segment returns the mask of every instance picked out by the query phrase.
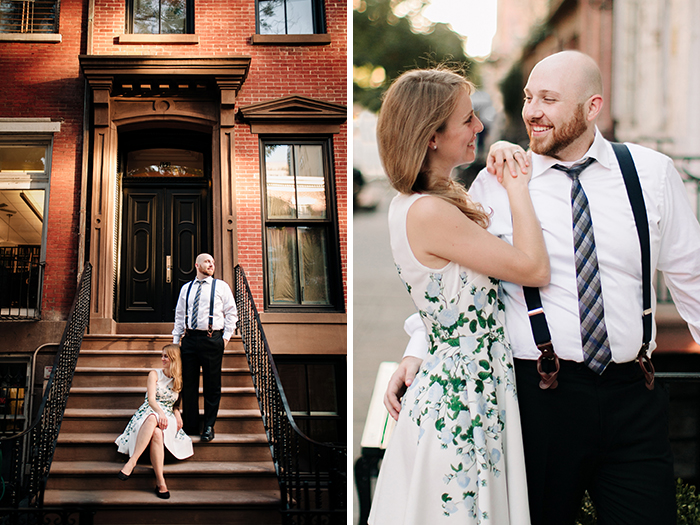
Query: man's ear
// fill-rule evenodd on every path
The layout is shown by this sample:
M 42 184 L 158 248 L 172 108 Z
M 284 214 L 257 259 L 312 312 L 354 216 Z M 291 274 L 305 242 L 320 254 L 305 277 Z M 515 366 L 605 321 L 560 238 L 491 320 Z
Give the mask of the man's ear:
M 584 106 L 586 111 L 586 119 L 591 122 L 595 120 L 599 115 L 602 109 L 603 105 L 603 97 L 600 95 L 592 95 L 586 102 Z

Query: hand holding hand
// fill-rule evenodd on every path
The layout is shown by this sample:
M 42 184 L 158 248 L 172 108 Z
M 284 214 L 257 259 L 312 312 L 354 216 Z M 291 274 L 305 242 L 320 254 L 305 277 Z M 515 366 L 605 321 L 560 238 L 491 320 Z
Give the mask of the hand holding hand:
M 523 148 L 518 145 L 505 141 L 498 141 L 491 145 L 487 158 L 487 171 L 496 176 L 498 181 L 502 183 L 506 167 L 513 178 L 517 178 L 520 173 L 527 174 L 530 166 L 530 157 Z
M 528 160 L 528 165 L 530 166 L 524 174 L 519 174 L 515 176 L 512 176 L 504 170 L 504 173 L 502 179 L 498 179 L 506 190 L 527 191 L 527 187 L 531 177 L 532 172 L 530 160 L 531 153 L 527 153 L 525 158 Z
M 422 359 L 411 356 L 405 356 L 402 360 L 398 368 L 391 377 L 386 390 L 384 398 L 384 404 L 392 418 L 397 421 L 401 406 L 401 399 L 406 390 L 412 383 L 422 363 Z

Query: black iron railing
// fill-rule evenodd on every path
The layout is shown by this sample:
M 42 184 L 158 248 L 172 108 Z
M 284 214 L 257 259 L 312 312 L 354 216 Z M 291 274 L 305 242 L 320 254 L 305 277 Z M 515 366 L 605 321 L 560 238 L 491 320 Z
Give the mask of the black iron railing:
M 40 318 L 40 294 L 43 270 L 43 266 L 39 259 L 39 246 L 30 246 L 28 247 L 0 247 L 0 319 L 7 320 L 35 320 Z
M 238 310 L 240 331 L 254 384 L 281 491 L 283 520 L 285 524 L 345 524 L 347 511 L 346 495 L 347 479 L 346 468 L 347 451 L 344 445 L 317 443 L 303 434 L 297 426 L 293 418 L 244 272 L 240 266 L 235 267 L 235 297 Z
M 32 510 L 43 506 L 43 496 L 75 369 L 83 336 L 88 325 L 90 313 L 91 275 L 92 266 L 88 263 L 84 268 L 66 326 L 62 337 L 36 418 L 26 430 L 14 436 L 0 438 L 0 449 L 2 453 L 2 473 L 3 483 L 0 492 L 4 494 L 0 502 L 0 524 L 13 523 L 2 516 L 23 516 L 21 523 L 34 523 L 29 519 L 36 517 L 41 524 L 43 513 Z

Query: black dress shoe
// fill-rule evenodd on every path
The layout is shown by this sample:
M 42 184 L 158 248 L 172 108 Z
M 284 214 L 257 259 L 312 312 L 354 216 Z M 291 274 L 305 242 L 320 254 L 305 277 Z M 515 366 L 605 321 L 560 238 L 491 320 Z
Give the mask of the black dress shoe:
M 157 497 L 163 499 L 169 499 L 170 497 L 170 493 L 169 491 L 163 492 L 159 491 L 159 490 L 158 486 L 156 486 L 154 491 Z
M 129 479 L 131 474 L 128 475 L 124 473 L 124 472 L 120 470 L 117 475 L 118 479 L 124 481 L 128 480 Z
M 201 436 L 201 441 L 204 442 L 209 442 L 213 440 L 215 436 L 214 430 L 212 426 L 207 426 Z

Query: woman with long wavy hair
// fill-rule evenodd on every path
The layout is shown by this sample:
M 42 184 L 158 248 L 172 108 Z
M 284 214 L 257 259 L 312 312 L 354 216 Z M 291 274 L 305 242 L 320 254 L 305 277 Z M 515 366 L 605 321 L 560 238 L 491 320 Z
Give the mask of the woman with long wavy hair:
M 540 287 L 549 282 L 549 261 L 540 227 L 528 191 L 529 174 L 504 177 L 503 188 L 510 200 L 514 229 L 513 246 L 487 232 L 490 217 L 482 207 L 470 199 L 466 190 L 450 178 L 453 168 L 474 161 L 477 134 L 484 130 L 469 99 L 475 87 L 460 74 L 441 68 L 405 72 L 391 86 L 384 97 L 377 128 L 379 150 L 384 169 L 393 187 L 399 192 L 389 207 L 389 225 L 391 245 L 396 267 L 428 333 L 429 355 L 404 395 L 398 419 L 381 468 L 369 521 L 373 525 L 477 524 L 528 525 L 529 519 L 523 452 L 512 357 L 504 326 L 499 280 Z

